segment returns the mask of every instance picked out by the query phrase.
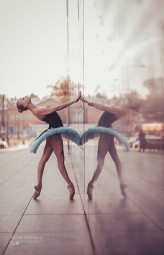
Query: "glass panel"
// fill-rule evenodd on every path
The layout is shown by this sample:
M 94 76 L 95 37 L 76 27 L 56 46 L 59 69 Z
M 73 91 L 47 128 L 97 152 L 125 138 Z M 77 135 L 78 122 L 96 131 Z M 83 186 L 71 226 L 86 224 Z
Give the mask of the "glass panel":
M 162 8 L 163 4 L 162 1 L 142 1 L 135 0 L 131 1 L 100 0 L 69 1 L 69 71 L 70 79 L 74 81 L 77 86 L 76 91 L 81 90 L 87 100 L 96 102 L 103 105 L 132 108 L 123 117 L 113 124 L 113 128 L 128 142 L 132 151 L 137 151 L 140 149 L 139 132 L 142 128 L 146 136 L 146 143 L 145 151 L 149 151 L 156 150 L 158 154 L 163 148 L 164 126 L 163 101 L 164 103 L 164 82 L 163 78 L 164 66 L 164 40 L 163 15 Z M 91 179 L 97 166 L 97 156 L 98 144 L 99 138 L 95 138 L 90 140 L 83 145 L 83 149 L 72 146 L 71 150 L 72 161 L 75 168 L 80 189 L 87 213 L 95 209 L 87 203 L 87 197 L 86 193 L 88 183 Z M 103 170 L 95 184 L 94 195 L 97 198 L 104 199 L 115 193 L 121 195 L 120 185 L 114 163 L 107 155 L 104 162 Z M 71 123 L 81 134 L 91 127 L 96 127 L 103 111 L 79 102 L 70 109 Z M 122 146 L 119 141 L 115 139 L 116 148 L 123 162 L 126 157 L 130 157 L 125 153 L 125 146 Z M 78 158 L 79 162 L 78 166 L 74 159 Z M 112 172 L 105 172 L 104 168 Z M 140 112 L 135 112 L 139 110 L 140 105 Z
M 67 11 L 68 15 L 67 19 L 68 25 L 68 31 L 67 29 L 69 39 L 68 42 L 68 78 L 70 86 L 69 95 L 70 93 L 70 99 L 74 99 L 80 90 L 84 94 L 84 16 L 83 18 L 84 13 L 83 9 L 84 1 L 77 0 L 75 1 L 67 1 Z M 82 196 L 85 191 L 85 170 L 84 172 L 85 164 L 84 166 L 85 158 L 85 151 L 83 147 L 75 144 L 71 143 L 69 147 L 69 151 L 71 156 L 72 164 L 77 182 L 79 191 L 78 191 Z M 84 109 L 83 104 L 80 100 L 79 102 L 73 105 L 69 109 L 69 125 L 73 128 L 80 134 L 84 133 L 85 128 L 84 113 Z

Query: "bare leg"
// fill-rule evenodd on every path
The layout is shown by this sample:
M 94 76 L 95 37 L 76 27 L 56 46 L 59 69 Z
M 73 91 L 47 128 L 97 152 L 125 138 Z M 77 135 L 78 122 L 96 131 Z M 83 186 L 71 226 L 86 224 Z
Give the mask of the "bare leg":
M 94 183 L 98 178 L 101 172 L 104 165 L 104 163 L 105 157 L 108 151 L 108 143 L 105 141 L 107 141 L 105 137 L 106 137 L 105 135 L 101 135 L 101 136 L 99 140 L 97 156 L 98 163 L 95 171 L 91 180 L 88 184 L 87 192 L 89 200 L 90 199 L 92 199 L 92 195 L 93 187 L 94 187 L 93 185 Z
M 53 151 L 51 146 L 48 140 L 46 140 L 46 144 L 41 158 L 38 165 L 37 174 L 37 185 L 33 188 L 35 188 L 35 193 L 34 191 L 33 198 L 35 199 L 39 196 L 42 188 L 42 178 L 45 165 L 52 153 L 52 151 Z
M 46 163 L 49 159 L 53 151 L 53 150 L 48 140 L 46 140 L 46 144 L 44 149 L 43 154 L 39 162 L 37 172 L 38 170 L 38 185 L 42 185 L 42 179 L 44 168 Z
M 64 162 L 64 156 L 63 145 L 63 141 L 60 134 L 59 136 L 57 133 L 57 135 L 53 135 L 47 140 L 49 141 L 56 156 L 59 170 L 61 174 L 67 183 L 68 185 L 68 187 L 67 187 L 70 192 L 70 199 L 73 199 L 75 192 L 73 184 L 70 179 L 67 172 Z
M 126 192 L 125 191 L 126 185 L 124 183 L 122 175 L 122 169 L 121 162 L 118 156 L 115 146 L 114 142 L 114 138 L 112 136 L 109 149 L 109 152 L 115 164 L 118 176 L 119 179 L 121 192 L 123 196 L 126 196 Z

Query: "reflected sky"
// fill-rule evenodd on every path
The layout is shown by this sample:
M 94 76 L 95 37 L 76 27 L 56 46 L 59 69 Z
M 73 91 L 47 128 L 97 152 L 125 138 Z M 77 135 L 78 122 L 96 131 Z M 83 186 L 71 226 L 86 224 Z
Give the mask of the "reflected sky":
M 99 89 L 105 93 L 112 94 L 116 94 L 132 88 L 138 88 L 143 91 L 143 80 L 152 77 L 157 77 L 163 75 L 163 63 L 164 48 L 162 40 L 164 32 L 164 17 L 163 12 L 164 2 L 160 0 L 161 1 L 142 0 L 144 1 L 131 1 L 127 0 L 119 1 L 104 1 L 95 1 L 94 6 L 96 9 L 95 19 L 97 24 L 94 27 L 94 21 L 88 29 L 89 24 L 86 21 L 85 32 L 86 43 L 87 47 L 86 52 L 85 66 L 87 71 L 87 64 L 92 62 L 93 66 L 89 64 L 90 69 L 91 67 L 90 73 L 96 73 L 97 75 L 92 83 L 97 83 L 102 86 Z M 92 8 L 88 8 L 88 12 L 86 9 L 86 20 L 89 15 L 89 10 Z M 86 70 L 86 74 L 89 80 L 89 75 Z

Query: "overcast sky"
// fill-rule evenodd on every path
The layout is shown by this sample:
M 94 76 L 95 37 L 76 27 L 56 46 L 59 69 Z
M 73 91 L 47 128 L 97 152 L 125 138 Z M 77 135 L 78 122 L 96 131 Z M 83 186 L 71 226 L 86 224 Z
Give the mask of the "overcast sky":
M 46 96 L 50 91 L 46 86 L 54 83 L 62 77 L 66 77 L 68 71 L 73 81 L 84 83 L 85 87 L 85 93 L 93 94 L 97 91 L 104 92 L 109 95 L 123 91 L 129 87 L 138 87 L 141 91 L 143 80 L 152 76 L 155 77 L 161 76 L 163 72 L 163 45 L 164 19 L 163 15 L 164 5 L 164 1 L 158 0 L 84 0 L 84 17 L 83 14 L 83 0 L 69 0 L 68 31 L 67 27 L 66 0 L 0 0 L 0 94 L 6 94 L 10 97 L 20 97 L 29 94 L 34 93 L 41 97 Z M 67 41 L 67 32 L 69 32 L 69 41 Z

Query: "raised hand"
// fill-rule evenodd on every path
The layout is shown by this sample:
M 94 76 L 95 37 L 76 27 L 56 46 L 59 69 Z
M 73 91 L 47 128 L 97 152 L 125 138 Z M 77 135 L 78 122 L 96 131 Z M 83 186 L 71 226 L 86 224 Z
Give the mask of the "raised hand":
M 74 101 L 77 102 L 78 102 L 81 97 L 81 92 L 80 90 L 77 96 Z

